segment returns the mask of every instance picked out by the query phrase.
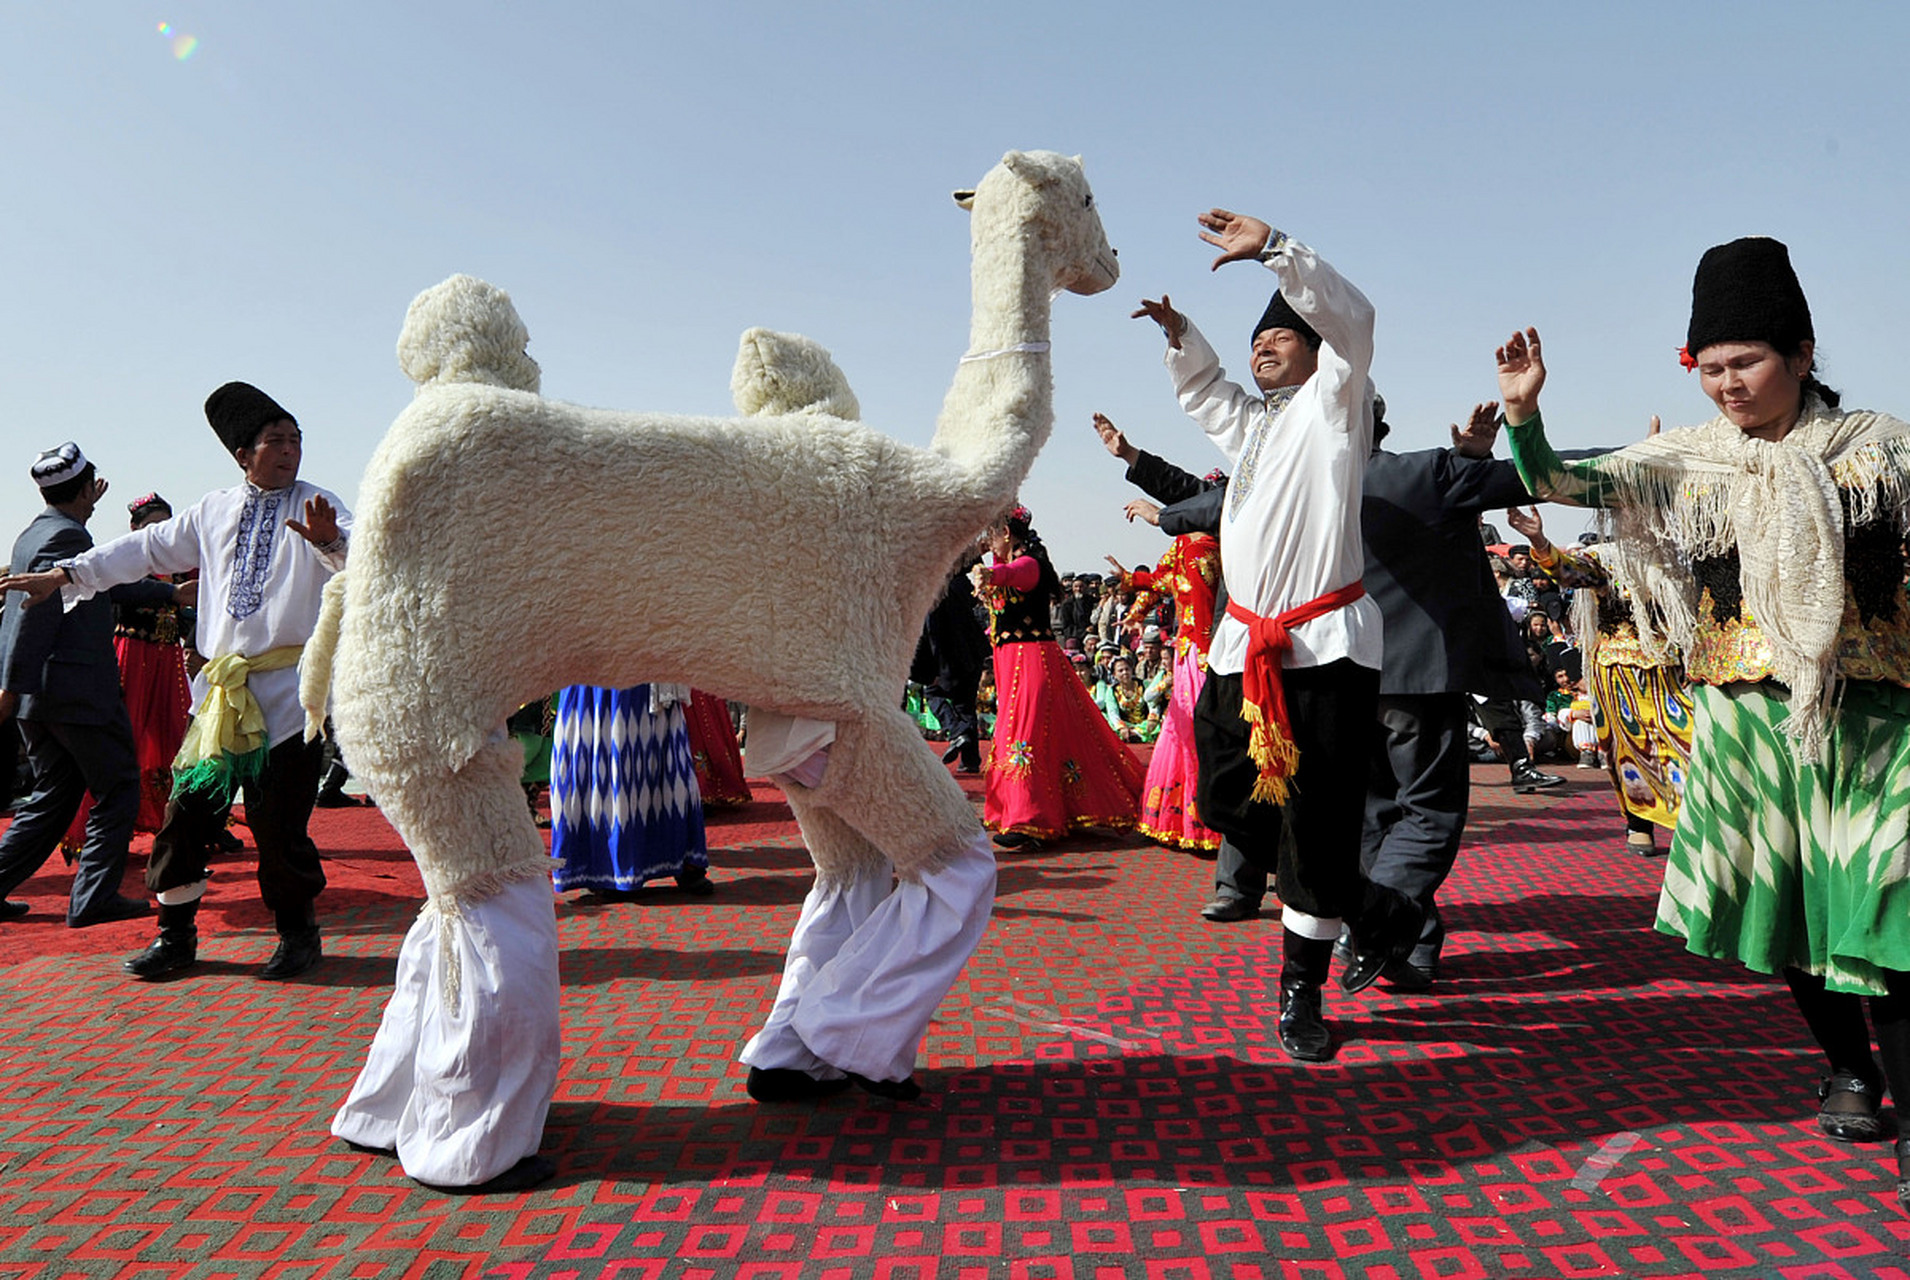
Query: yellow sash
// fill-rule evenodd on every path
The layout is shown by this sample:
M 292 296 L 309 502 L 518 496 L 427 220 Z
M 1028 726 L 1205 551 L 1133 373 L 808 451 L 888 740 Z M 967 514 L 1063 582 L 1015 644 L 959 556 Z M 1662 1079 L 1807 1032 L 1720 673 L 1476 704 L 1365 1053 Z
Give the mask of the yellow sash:
M 248 687 L 251 674 L 296 666 L 304 646 L 296 645 L 277 648 L 253 657 L 233 653 L 211 660 L 202 670 L 208 689 L 190 724 L 173 765 L 176 792 L 223 779 L 228 789 L 244 777 L 232 777 L 233 773 L 257 775 L 267 745 L 264 712 Z

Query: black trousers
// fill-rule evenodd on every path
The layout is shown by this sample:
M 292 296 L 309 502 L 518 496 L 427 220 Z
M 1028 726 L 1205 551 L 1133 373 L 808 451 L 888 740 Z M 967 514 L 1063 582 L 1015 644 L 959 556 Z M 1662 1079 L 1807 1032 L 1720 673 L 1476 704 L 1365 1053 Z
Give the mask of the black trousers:
M 1378 723 L 1370 759 L 1361 862 L 1366 879 L 1418 904 L 1427 914 L 1421 941 L 1436 944 L 1439 925 L 1433 899 L 1455 864 L 1465 825 L 1469 799 L 1468 718 L 1471 698 L 1463 692 L 1421 695 L 1381 695 L 1378 701 Z
M 1362 907 L 1365 885 L 1360 869 L 1360 845 L 1379 672 L 1343 659 L 1320 667 L 1283 669 L 1281 678 L 1299 760 L 1284 807 L 1249 799 L 1258 771 L 1248 753 L 1249 726 L 1241 718 L 1242 676 L 1211 673 L 1194 709 L 1193 730 L 1199 769 L 1198 802 L 1202 820 L 1233 843 L 1247 863 L 1273 873 L 1279 898 L 1301 912 L 1325 919 L 1355 916 Z
M 122 703 L 114 720 L 99 725 L 35 720 L 18 721 L 34 777 L 33 791 L 20 803 L 12 824 L 0 838 L 0 899 L 18 887 L 46 862 L 67 831 L 84 795 L 91 793 L 93 800 L 69 898 L 68 921 L 101 910 L 119 891 L 139 805 L 139 778 L 136 749 L 128 716 Z
M 937 674 L 936 679 L 925 687 L 924 696 L 928 708 L 936 717 L 950 741 L 966 736 L 974 744 L 980 737 L 977 719 L 976 700 L 980 677 L 980 669 L 964 673 L 952 672 L 945 668 Z M 979 748 L 971 745 L 975 758 L 979 760 Z
M 296 736 L 271 749 L 259 778 L 243 786 L 246 820 L 258 851 L 258 881 L 264 906 L 280 915 L 298 914 L 319 895 L 327 883 L 318 852 L 307 831 L 321 772 L 322 747 L 318 742 L 307 743 Z M 164 825 L 156 837 L 145 880 L 152 894 L 199 883 L 205 878 L 208 857 L 225 823 L 226 801 L 205 791 L 177 795 L 169 802 Z
M 1524 722 L 1512 699 L 1490 699 L 1475 706 L 1478 720 L 1498 745 L 1502 755 L 1515 775 L 1528 759 L 1524 741 Z

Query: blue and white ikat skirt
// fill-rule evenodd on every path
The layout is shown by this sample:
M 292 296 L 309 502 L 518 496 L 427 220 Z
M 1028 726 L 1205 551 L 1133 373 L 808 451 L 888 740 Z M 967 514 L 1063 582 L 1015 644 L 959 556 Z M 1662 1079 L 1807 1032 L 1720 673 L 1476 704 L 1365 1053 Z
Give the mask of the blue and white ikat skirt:
M 675 703 L 653 710 L 649 684 L 619 691 L 589 686 L 569 686 L 559 692 L 554 724 L 551 781 L 553 879 L 557 892 L 579 889 L 626 891 L 663 876 L 676 876 L 681 883 L 702 878 L 708 864 L 703 811 L 684 714 Z

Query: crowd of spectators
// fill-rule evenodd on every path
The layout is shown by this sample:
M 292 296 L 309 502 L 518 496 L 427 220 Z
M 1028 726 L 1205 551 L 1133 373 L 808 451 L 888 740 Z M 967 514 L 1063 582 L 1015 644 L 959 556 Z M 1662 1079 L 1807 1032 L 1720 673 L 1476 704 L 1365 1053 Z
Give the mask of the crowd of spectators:
M 1114 730 L 1126 742 L 1148 743 L 1157 736 L 1171 690 L 1171 652 L 1177 624 L 1172 599 L 1133 583 L 1139 568 L 1126 573 L 1067 572 L 1060 575 L 1062 591 L 1050 613 L 1056 639 Z M 1523 634 L 1527 659 L 1546 692 L 1544 699 L 1517 703 L 1527 757 L 1534 762 L 1573 764 L 1588 769 L 1605 767 L 1592 733 L 1593 710 L 1571 607 L 1573 591 L 1554 580 L 1534 560 L 1530 546 L 1503 542 L 1495 525 L 1482 521 L 1480 531 L 1502 599 Z M 1476 758 L 1485 763 L 1502 758 L 1495 741 L 1483 725 L 1473 724 Z M 978 701 L 985 737 L 992 725 L 993 681 L 990 671 Z M 1587 530 L 1570 549 L 1581 550 L 1598 542 L 1598 533 Z M 920 717 L 930 737 L 941 737 L 932 715 Z M 911 703 L 921 706 L 919 690 L 911 690 Z

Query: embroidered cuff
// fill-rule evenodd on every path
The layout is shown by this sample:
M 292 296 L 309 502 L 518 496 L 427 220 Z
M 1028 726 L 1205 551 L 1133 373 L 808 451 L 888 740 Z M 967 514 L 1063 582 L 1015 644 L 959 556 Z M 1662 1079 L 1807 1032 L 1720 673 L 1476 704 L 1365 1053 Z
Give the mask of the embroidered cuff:
M 315 550 L 322 556 L 332 556 L 340 554 L 346 550 L 348 543 L 347 537 L 342 533 L 337 537 L 324 544 L 315 546 Z
M 1285 233 L 1276 228 L 1271 230 L 1267 244 L 1258 255 L 1258 259 L 1263 263 L 1271 263 L 1274 258 L 1283 252 L 1291 240 Z

